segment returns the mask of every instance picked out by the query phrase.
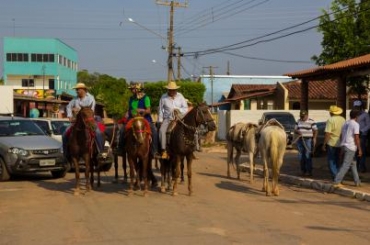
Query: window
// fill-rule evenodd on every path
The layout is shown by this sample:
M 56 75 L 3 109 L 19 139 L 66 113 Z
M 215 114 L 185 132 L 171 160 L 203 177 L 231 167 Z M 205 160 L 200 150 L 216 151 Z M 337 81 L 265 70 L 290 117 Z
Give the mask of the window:
M 274 110 L 274 101 L 270 100 L 268 101 L 267 102 L 267 110 Z
M 7 53 L 6 56 L 6 60 L 9 62 L 27 62 L 28 60 L 28 54 L 26 53 Z
M 54 56 L 56 55 L 52 54 L 37 54 L 33 53 L 32 55 L 31 53 L 31 61 L 34 62 L 54 62 L 55 58 Z
M 34 80 L 32 79 L 22 79 L 22 87 L 32 87 L 36 86 L 34 84 Z

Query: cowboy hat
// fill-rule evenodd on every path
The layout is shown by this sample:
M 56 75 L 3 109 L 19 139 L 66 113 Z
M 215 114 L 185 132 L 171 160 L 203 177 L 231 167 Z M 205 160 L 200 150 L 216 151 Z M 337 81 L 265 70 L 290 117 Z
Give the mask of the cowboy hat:
M 130 85 L 127 87 L 130 89 L 135 89 L 139 90 L 143 89 L 143 87 L 140 83 L 136 82 L 130 82 Z
M 181 87 L 179 86 L 177 86 L 176 82 L 174 82 L 172 81 L 168 83 L 167 86 L 163 86 L 169 90 L 175 90 Z
M 335 105 L 331 105 L 329 109 L 329 112 L 335 115 L 339 115 L 342 114 L 343 111 L 342 108 L 339 107 Z
M 75 89 L 88 89 L 88 87 L 83 83 L 78 83 L 72 88 Z

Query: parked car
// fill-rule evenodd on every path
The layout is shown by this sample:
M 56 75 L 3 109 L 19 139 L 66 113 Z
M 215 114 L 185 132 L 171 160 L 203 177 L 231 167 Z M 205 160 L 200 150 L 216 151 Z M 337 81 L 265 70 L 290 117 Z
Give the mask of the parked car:
M 313 156 L 316 157 L 320 157 L 324 155 L 324 153 L 322 150 L 323 142 L 324 144 L 325 132 L 326 122 L 316 122 L 316 124 L 318 128 L 318 132 L 316 140 L 316 146 L 313 152 L 314 152 Z
M 71 122 L 66 118 L 33 118 L 32 120 L 36 123 L 37 123 L 40 128 L 48 135 L 53 138 L 61 142 L 62 142 L 62 135 L 66 129 L 70 126 Z
M 263 125 L 264 124 L 269 120 L 273 118 L 283 125 L 284 128 L 287 135 L 287 145 L 291 145 L 293 141 L 294 132 L 294 128 L 296 123 L 296 121 L 293 114 L 289 112 L 275 112 L 272 111 L 268 112 L 264 112 L 261 117 L 259 121 L 259 125 Z
M 36 123 L 28 118 L 7 117 L 0 117 L 0 181 L 5 181 L 10 179 L 12 175 L 39 172 L 50 172 L 54 178 L 60 178 L 65 176 L 69 166 L 63 154 L 62 143 L 46 135 Z
M 71 122 L 66 118 L 33 118 L 34 122 L 35 122 L 40 126 L 43 131 L 51 137 L 56 139 L 61 142 L 62 142 L 62 136 L 65 130 L 70 126 Z M 102 160 L 106 161 L 102 169 L 102 171 L 109 171 L 112 165 L 113 161 L 113 155 L 111 150 L 110 149 L 109 142 L 105 140 L 105 144 L 104 151 L 99 155 L 101 156 L 100 160 Z M 84 168 L 85 166 L 83 159 L 80 159 L 79 166 L 80 164 L 80 168 Z M 70 169 L 74 171 L 74 164 L 70 163 Z M 103 160 L 103 155 L 105 158 Z

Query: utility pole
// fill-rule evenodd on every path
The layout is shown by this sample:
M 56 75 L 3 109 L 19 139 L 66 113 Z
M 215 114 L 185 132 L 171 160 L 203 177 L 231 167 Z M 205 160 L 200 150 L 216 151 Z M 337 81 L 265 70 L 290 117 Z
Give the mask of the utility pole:
M 178 50 L 177 55 L 177 80 L 180 81 L 181 79 L 181 56 L 183 56 L 182 52 L 181 51 L 181 47 L 177 47 L 176 49 Z
M 172 59 L 173 55 L 173 42 L 174 44 L 173 37 L 173 32 L 174 26 L 173 28 L 174 8 L 177 7 L 187 7 L 187 0 L 184 4 L 178 3 L 180 2 L 168 1 L 162 1 L 156 0 L 156 4 L 161 5 L 170 6 L 170 24 L 168 34 L 168 49 L 167 47 L 168 53 L 168 62 L 167 60 L 168 68 L 168 74 L 167 78 L 168 84 L 171 80 L 171 77 L 173 73 L 173 63 Z
M 214 102 L 213 97 L 213 81 L 214 77 L 213 68 L 217 68 L 219 67 L 210 66 L 208 67 L 202 67 L 205 68 L 209 68 L 209 72 L 211 85 L 211 104 L 212 106 Z M 213 105 L 212 107 L 212 112 L 213 110 Z

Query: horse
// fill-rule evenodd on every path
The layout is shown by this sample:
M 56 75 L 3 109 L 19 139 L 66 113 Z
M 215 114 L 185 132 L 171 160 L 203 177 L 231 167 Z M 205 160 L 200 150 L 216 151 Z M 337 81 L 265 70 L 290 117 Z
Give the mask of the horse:
M 127 182 L 128 176 L 127 171 L 127 167 L 126 152 L 122 149 L 118 149 L 118 143 L 120 131 L 117 123 L 114 122 L 113 125 L 110 125 L 106 127 L 105 134 L 106 137 L 109 142 L 111 149 L 113 149 L 113 156 L 115 173 L 113 183 L 118 183 L 119 176 L 118 171 L 118 157 L 121 156 L 122 158 L 122 167 L 124 172 L 123 177 L 123 183 Z M 121 150 L 121 152 L 120 153 L 117 151 Z
M 256 140 L 257 125 L 252 123 L 246 123 L 240 122 L 233 125 L 228 131 L 226 136 L 227 144 L 227 177 L 230 178 L 230 166 L 234 163 L 236 164 L 237 176 L 238 180 L 240 180 L 240 158 L 242 151 L 248 153 L 250 166 L 250 183 L 253 183 L 254 175 L 253 170 L 254 172 L 254 156 L 256 152 L 257 145 Z M 236 154 L 234 159 L 234 153 L 233 151 L 235 147 Z
M 152 140 L 151 137 L 151 132 L 149 122 L 145 118 L 141 117 L 135 117 L 128 122 L 125 129 L 125 151 L 127 155 L 127 159 L 130 167 L 130 182 L 128 194 L 131 195 L 133 190 L 134 182 L 134 178 L 139 186 L 140 188 L 140 177 L 141 175 L 144 182 L 144 196 L 146 196 L 148 191 L 148 170 L 152 167 L 148 165 L 151 161 L 150 145 Z
M 94 181 L 94 166 L 98 166 L 98 159 L 97 160 L 98 151 L 95 140 L 95 130 L 96 124 L 94 118 L 94 112 L 91 108 L 91 106 L 81 106 L 81 108 L 77 115 L 75 124 L 71 128 L 71 133 L 68 140 L 67 146 L 69 150 L 69 155 L 75 167 L 75 172 L 76 184 L 75 188 L 74 195 L 80 195 L 80 182 L 79 161 L 82 156 L 85 166 L 86 191 L 91 191 Z M 100 186 L 100 172 L 98 167 L 98 186 Z
M 195 134 L 200 125 L 204 125 L 208 131 L 212 131 L 216 130 L 216 125 L 211 113 L 210 112 L 207 104 L 203 103 L 196 106 L 192 109 L 181 119 L 176 115 L 174 121 L 175 125 L 170 133 L 167 145 L 168 153 L 170 158 L 168 160 L 164 159 L 161 160 L 161 192 L 165 192 L 165 188 L 164 184 L 166 175 L 172 174 L 171 184 L 173 192 L 172 195 L 177 196 L 177 180 L 180 175 L 180 167 L 181 159 L 185 157 L 187 164 L 188 190 L 189 196 L 192 195 L 193 190 L 192 185 L 192 169 L 193 153 L 195 150 Z M 169 177 L 167 180 L 170 181 Z
M 268 196 L 272 193 L 270 192 L 269 177 L 269 167 L 271 168 L 272 176 L 272 192 L 275 196 L 279 196 L 278 180 L 280 172 L 280 169 L 283 163 L 283 159 L 285 152 L 287 144 L 287 140 L 286 133 L 283 126 L 275 119 L 270 119 L 261 129 L 259 135 L 259 139 L 258 146 L 264 166 L 264 179 L 262 191 L 266 192 L 266 196 Z

